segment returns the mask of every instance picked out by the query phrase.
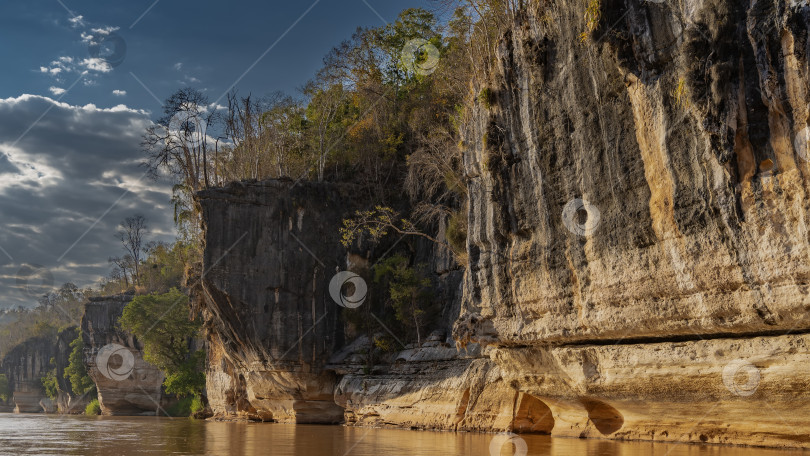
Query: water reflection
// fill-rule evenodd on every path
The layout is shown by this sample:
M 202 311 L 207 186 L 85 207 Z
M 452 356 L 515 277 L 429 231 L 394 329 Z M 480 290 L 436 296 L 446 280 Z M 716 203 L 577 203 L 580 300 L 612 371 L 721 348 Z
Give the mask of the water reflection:
M 314 455 L 389 456 L 406 455 L 435 456 L 490 455 L 490 445 L 495 435 L 458 433 L 352 428 L 337 426 L 288 425 L 249 423 L 202 422 L 186 419 L 172 419 L 148 417 L 72 417 L 0 414 L 0 455 L 164 455 L 227 455 L 242 456 L 265 455 L 293 456 Z M 528 450 L 526 455 L 559 456 L 579 455 L 596 456 L 645 456 L 649 455 L 672 456 L 781 456 L 805 454 L 799 451 L 785 451 L 706 445 L 655 444 L 647 442 L 621 442 L 556 438 L 538 435 L 522 435 Z M 512 456 L 511 445 L 504 445 L 499 456 Z

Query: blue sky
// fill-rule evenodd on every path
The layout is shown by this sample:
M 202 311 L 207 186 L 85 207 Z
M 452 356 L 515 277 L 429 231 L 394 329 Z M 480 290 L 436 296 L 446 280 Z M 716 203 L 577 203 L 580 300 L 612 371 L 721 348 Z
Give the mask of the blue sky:
M 38 71 L 61 58 L 86 59 L 91 56 L 81 34 L 93 35 L 92 29 L 119 28 L 116 32 L 126 43 L 126 56 L 120 65 L 106 73 L 91 71 L 90 83 L 82 81 L 65 94 L 61 100 L 73 104 L 93 103 L 99 106 L 111 106 L 124 102 L 131 107 L 153 110 L 160 108 L 150 91 L 162 100 L 184 83 L 207 90 L 212 100 L 218 98 L 274 43 L 282 38 L 241 80 L 237 86 L 241 92 L 253 92 L 260 95 L 276 90 L 294 93 L 320 66 L 322 57 L 336 44 L 349 37 L 358 26 L 378 26 L 395 19 L 399 11 L 407 7 L 432 6 L 425 0 L 403 1 L 381 0 L 253 1 L 206 2 L 182 0 L 107 2 L 80 0 L 28 0 L 24 2 L 4 2 L 0 7 L 0 55 L 5 63 L 0 76 L 0 97 L 5 98 L 27 93 L 53 96 L 49 87 L 67 89 L 79 76 L 65 73 L 54 75 Z M 113 90 L 126 91 L 126 96 L 113 96 Z M 142 81 L 149 91 L 137 83 L 136 77 Z
M 193 2 L 185 0 L 93 2 L 85 0 L 29 0 L 0 3 L 0 134 L 0 309 L 35 304 L 38 294 L 69 281 L 85 287 L 109 272 L 108 257 L 123 254 L 115 237 L 116 225 L 127 216 L 145 214 L 151 231 L 146 240 L 172 240 L 174 236 L 169 182 L 154 182 L 144 177 L 140 141 L 144 128 L 160 113 L 160 101 L 184 85 L 204 90 L 212 101 L 221 98 L 234 83 L 241 94 L 265 95 L 280 90 L 293 94 L 320 68 L 323 56 L 358 28 L 384 25 L 407 7 L 434 7 L 429 1 L 343 0 Z

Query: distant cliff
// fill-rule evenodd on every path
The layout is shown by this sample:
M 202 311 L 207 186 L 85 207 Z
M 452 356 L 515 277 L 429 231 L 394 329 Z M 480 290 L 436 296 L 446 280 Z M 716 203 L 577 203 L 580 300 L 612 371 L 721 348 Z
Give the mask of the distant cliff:
M 114 296 L 91 298 L 85 306 L 85 311 L 81 324 L 82 335 L 85 348 L 85 363 L 88 374 L 96 385 L 101 410 L 103 415 L 160 415 L 175 399 L 164 394 L 162 386 L 164 375 L 159 369 L 144 361 L 142 347 L 134 336 L 121 330 L 118 321 L 122 314 L 124 308 L 133 298 L 133 294 L 123 294 Z
M 388 354 L 372 369 L 365 367 L 370 341 L 349 336 L 327 288 L 335 269 L 364 270 L 384 253 L 346 251 L 338 242 L 339 221 L 353 211 L 352 200 L 337 185 L 267 181 L 205 191 L 198 195 L 205 223 L 205 270 L 200 297 L 210 344 L 208 394 L 216 415 L 278 421 L 329 422 L 468 430 L 539 432 L 568 436 L 808 447 L 810 361 L 808 357 L 810 281 L 808 126 L 810 102 L 810 6 L 805 2 L 701 0 L 683 3 L 633 0 L 602 0 L 586 36 L 586 1 L 554 0 L 527 5 L 499 42 L 497 71 L 487 86 L 474 88 L 463 129 L 469 202 L 466 271 L 452 270 L 430 246 L 418 248 L 443 282 L 444 333 L 437 331 L 423 347 L 409 346 Z
M 61 331 L 54 335 L 31 338 L 13 348 L 0 362 L 0 373 L 7 377 L 11 394 L 5 410 L 20 413 L 58 412 L 63 413 L 83 413 L 86 400 L 70 393 L 70 384 L 64 377 L 64 371 L 69 363 L 70 342 L 77 337 L 78 330 L 75 326 Z M 59 389 L 56 400 L 48 398 L 43 386 L 42 377 L 54 369 Z

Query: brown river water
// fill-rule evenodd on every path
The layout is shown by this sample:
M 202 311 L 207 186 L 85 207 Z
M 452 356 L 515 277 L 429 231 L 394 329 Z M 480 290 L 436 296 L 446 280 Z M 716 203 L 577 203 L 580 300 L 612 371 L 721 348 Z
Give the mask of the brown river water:
M 810 455 L 810 452 L 704 445 L 672 444 L 555 438 L 539 435 L 522 435 L 515 445 L 505 443 L 507 438 L 491 434 L 460 433 L 354 428 L 339 426 L 290 425 L 255 423 L 205 422 L 191 420 L 147 417 L 101 417 L 0 414 L 0 455 L 279 455 L 307 455 L 386 456 L 405 455 L 446 456 L 474 455 L 478 456 L 529 455 L 644 456 L 649 455 L 672 456 L 769 456 Z

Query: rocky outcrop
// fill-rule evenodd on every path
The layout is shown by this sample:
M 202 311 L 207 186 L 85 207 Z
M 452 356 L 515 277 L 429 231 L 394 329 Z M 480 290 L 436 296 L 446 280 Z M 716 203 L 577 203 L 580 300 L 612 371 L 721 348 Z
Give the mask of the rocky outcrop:
M 7 376 L 12 394 L 11 400 L 14 413 L 39 413 L 44 411 L 40 401 L 50 401 L 45 394 L 41 379 L 51 368 L 50 361 L 54 353 L 54 347 L 53 340 L 48 337 L 30 339 L 10 350 L 3 360 L 1 371 Z
M 64 378 L 64 371 L 69 363 L 70 348 L 69 343 L 77 337 L 78 327 L 69 327 L 55 334 L 31 338 L 11 349 L 0 363 L 0 374 L 5 375 L 9 382 L 10 398 L 6 411 L 12 411 L 16 413 L 76 413 L 83 412 L 84 399 L 71 394 L 69 382 Z M 58 384 L 58 393 L 55 399 L 47 397 L 41 378 L 53 372 Z
M 810 8 L 806 2 L 699 0 L 680 2 L 602 0 L 590 34 L 584 41 L 586 1 L 527 2 L 499 43 L 497 68 L 488 86 L 477 88 L 463 133 L 469 196 L 468 264 L 461 293 L 452 286 L 460 272 L 433 268 L 446 281 L 444 334 L 440 329 L 423 347 L 406 346 L 369 365 L 370 340 L 351 336 L 328 294 L 328 282 L 337 269 L 362 270 L 381 253 L 345 252 L 336 239 L 341 219 L 352 212 L 351 199 L 340 186 L 280 181 L 241 184 L 200 193 L 206 244 L 201 299 L 209 340 L 208 396 L 217 415 L 290 422 L 322 422 L 468 430 L 535 432 L 566 436 L 809 447 L 808 347 L 810 271 L 808 233 L 808 152 Z
M 295 185 L 291 182 L 270 181 L 256 184 L 236 184 L 224 189 L 203 191 L 199 196 L 205 223 L 205 253 L 200 296 L 205 317 L 209 348 L 208 399 L 217 416 L 241 416 L 269 421 L 309 423 L 335 423 L 343 420 L 343 409 L 333 401 L 333 391 L 338 379 L 333 370 L 325 369 L 326 361 L 344 342 L 343 330 L 339 323 L 340 307 L 328 296 L 327 285 L 347 255 L 337 239 L 341 216 L 351 214 L 350 198 L 337 187 L 317 184 Z
M 810 270 L 807 224 L 810 183 L 808 160 L 808 23 L 810 12 L 807 2 L 713 0 L 681 2 L 602 1 L 601 19 L 589 39 L 580 44 L 577 34 L 584 29 L 582 2 L 541 2 L 522 12 L 499 46 L 497 74 L 490 87 L 490 108 L 479 105 L 467 132 L 466 172 L 470 180 L 469 245 L 470 264 L 465 287 L 464 309 L 454 332 L 458 340 L 486 343 L 507 384 L 545 404 L 555 422 L 551 434 L 562 435 L 807 447 L 808 382 L 806 341 Z
M 160 370 L 143 359 L 143 348 L 135 336 L 121 330 L 118 321 L 122 314 L 124 308 L 133 298 L 132 293 L 106 297 L 92 298 L 86 304 L 81 328 L 85 351 L 85 363 L 88 374 L 96 385 L 99 401 L 103 415 L 160 415 L 175 399 L 164 394 L 162 386 L 164 375 Z

